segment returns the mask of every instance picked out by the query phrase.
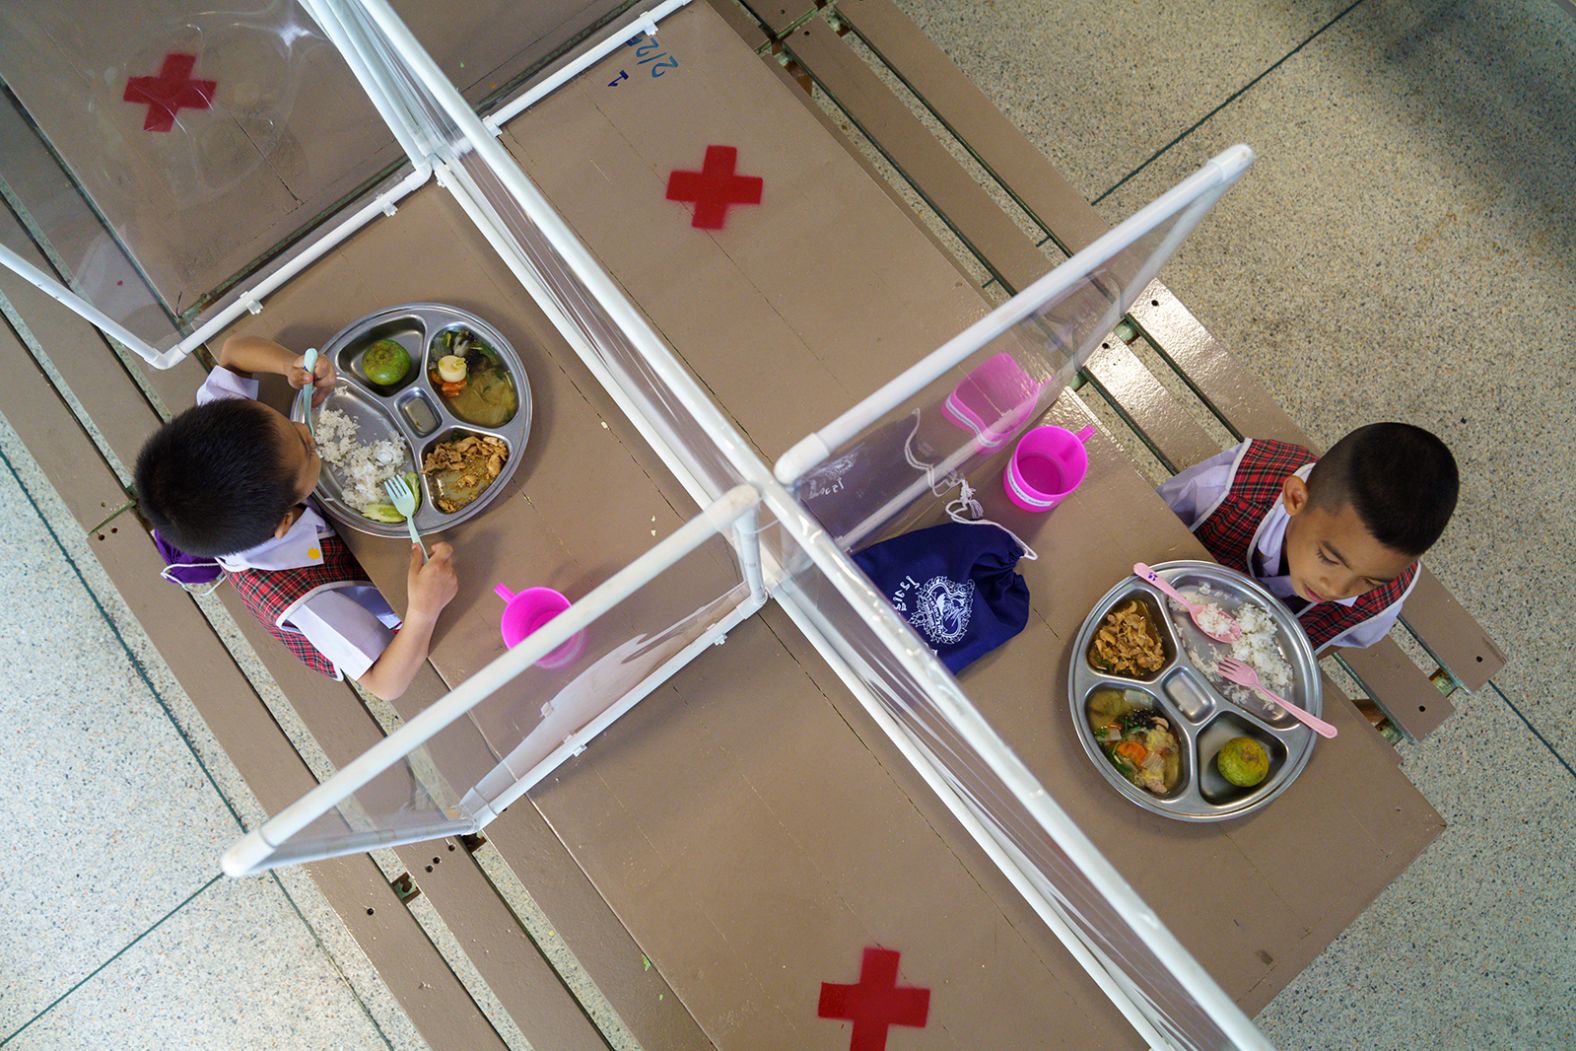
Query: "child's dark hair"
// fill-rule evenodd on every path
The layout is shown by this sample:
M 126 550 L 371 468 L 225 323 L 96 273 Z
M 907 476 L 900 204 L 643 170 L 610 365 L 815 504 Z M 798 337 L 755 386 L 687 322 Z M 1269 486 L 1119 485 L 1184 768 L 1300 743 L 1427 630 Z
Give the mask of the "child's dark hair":
M 1358 428 L 1339 440 L 1315 465 L 1308 480 L 1311 504 L 1333 510 L 1350 502 L 1373 537 L 1386 546 L 1411 556 L 1421 555 L 1438 540 L 1452 514 L 1458 500 L 1459 480 L 1455 459 L 1441 439 L 1424 429 L 1401 423 L 1377 423 Z
M 247 399 L 224 399 L 190 409 L 171 420 L 145 443 L 136 462 L 134 482 L 141 510 L 167 540 L 193 555 L 211 556 L 242 551 L 271 537 L 283 517 L 297 501 L 294 482 L 281 458 L 279 431 L 265 406 Z

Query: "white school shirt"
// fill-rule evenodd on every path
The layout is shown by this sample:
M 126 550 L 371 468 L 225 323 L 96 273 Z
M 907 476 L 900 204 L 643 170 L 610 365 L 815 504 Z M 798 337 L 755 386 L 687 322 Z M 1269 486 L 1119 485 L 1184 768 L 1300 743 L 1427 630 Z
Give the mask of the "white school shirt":
M 388 646 L 401 620 L 374 585 L 347 585 L 313 593 L 290 610 L 280 626 L 298 631 L 345 676 L 358 681 Z M 323 559 L 317 540 L 336 533 L 309 499 L 302 514 L 282 537 L 273 537 L 247 550 L 215 558 L 228 571 L 289 569 L 321 564 Z M 197 405 L 232 398 L 257 398 L 259 382 L 218 366 L 210 373 L 196 395 Z
M 1224 501 L 1239 463 L 1250 443 L 1244 442 L 1179 473 L 1159 487 L 1158 493 L 1191 531 L 1195 531 Z M 1250 575 L 1276 597 L 1299 599 L 1288 575 L 1278 575 L 1282 559 L 1286 528 L 1290 518 L 1283 501 L 1278 499 L 1257 530 L 1249 559 Z M 1404 596 L 1374 616 L 1354 626 L 1332 640 L 1320 652 L 1333 646 L 1364 648 L 1384 638 L 1399 617 Z M 1311 462 L 1294 473 L 1306 481 L 1313 467 Z M 1349 608 L 1356 603 L 1357 597 L 1334 601 Z

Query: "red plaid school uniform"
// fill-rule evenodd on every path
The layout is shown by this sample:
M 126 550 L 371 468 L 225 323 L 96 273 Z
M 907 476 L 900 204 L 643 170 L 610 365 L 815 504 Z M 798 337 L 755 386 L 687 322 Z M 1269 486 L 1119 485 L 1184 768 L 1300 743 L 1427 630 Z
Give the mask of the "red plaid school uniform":
M 1222 565 L 1252 575 L 1249 566 L 1251 547 L 1261 524 L 1280 498 L 1286 477 L 1317 459 L 1308 449 L 1280 441 L 1253 440 L 1243 455 L 1221 504 L 1193 532 Z M 1317 651 L 1355 626 L 1375 616 L 1403 598 L 1417 573 L 1418 565 L 1414 561 L 1399 578 L 1360 596 L 1351 607 L 1328 601 L 1307 606 L 1297 617 Z
M 280 626 L 279 621 L 311 593 L 338 586 L 370 584 L 365 572 L 339 536 L 332 535 L 319 538 L 318 542 L 323 558 L 322 564 L 296 568 L 273 570 L 250 569 L 229 574 L 229 578 L 245 605 L 270 633 L 307 666 L 320 673 L 337 679 L 342 677 L 337 668 L 297 630 Z

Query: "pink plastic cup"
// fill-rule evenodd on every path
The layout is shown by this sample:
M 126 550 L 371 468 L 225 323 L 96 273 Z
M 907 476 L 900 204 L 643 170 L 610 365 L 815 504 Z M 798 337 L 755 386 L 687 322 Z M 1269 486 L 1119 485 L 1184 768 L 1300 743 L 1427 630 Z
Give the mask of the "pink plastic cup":
M 1058 426 L 1046 425 L 1029 430 L 1019 442 L 1004 472 L 1004 487 L 1009 499 L 1017 506 L 1029 512 L 1048 512 L 1078 488 L 1087 473 L 1088 459 L 1084 444 L 1094 433 L 1094 426 L 1088 426 L 1076 434 Z
M 507 603 L 500 619 L 500 631 L 506 647 L 512 648 L 571 606 L 570 600 L 556 590 L 545 587 L 532 587 L 515 594 L 501 583 L 495 586 L 495 593 Z M 580 632 L 538 661 L 537 665 L 546 668 L 558 668 L 573 662 L 583 650 L 585 642 L 584 632 Z
M 975 434 L 985 448 L 999 448 L 1034 409 L 1043 383 L 1034 381 L 1009 353 L 1001 352 L 972 369 L 943 402 L 942 414 L 955 427 Z

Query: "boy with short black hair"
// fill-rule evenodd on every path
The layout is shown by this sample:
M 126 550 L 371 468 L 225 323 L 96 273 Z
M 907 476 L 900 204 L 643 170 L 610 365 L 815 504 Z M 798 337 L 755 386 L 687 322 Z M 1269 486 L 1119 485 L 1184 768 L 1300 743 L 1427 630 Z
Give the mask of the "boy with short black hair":
M 338 379 L 329 361 L 320 358 L 313 376 L 306 374 L 303 357 L 267 339 L 239 337 L 225 341 L 216 367 L 198 391 L 197 406 L 171 420 L 144 444 L 135 467 L 135 486 L 142 511 L 164 539 L 192 555 L 214 556 L 250 611 L 305 664 L 326 675 L 352 678 L 376 696 L 391 700 L 403 693 L 426 658 L 437 616 L 458 592 L 450 544 L 436 543 L 426 563 L 413 543 L 407 579 L 408 606 L 404 619 L 396 614 L 310 499 L 322 467 L 310 430 L 257 400 L 256 372 L 283 375 L 293 388 L 315 387 L 314 405 L 326 398 Z
M 1161 486 L 1159 493 L 1220 563 L 1255 578 L 1294 612 L 1318 652 L 1330 646 L 1367 647 L 1382 639 L 1396 620 L 1417 578 L 1417 559 L 1437 541 L 1455 509 L 1460 485 L 1455 459 L 1441 440 L 1424 429 L 1401 423 L 1377 423 L 1353 430 L 1320 458 L 1301 446 L 1276 441 L 1250 440 L 1186 470 Z

